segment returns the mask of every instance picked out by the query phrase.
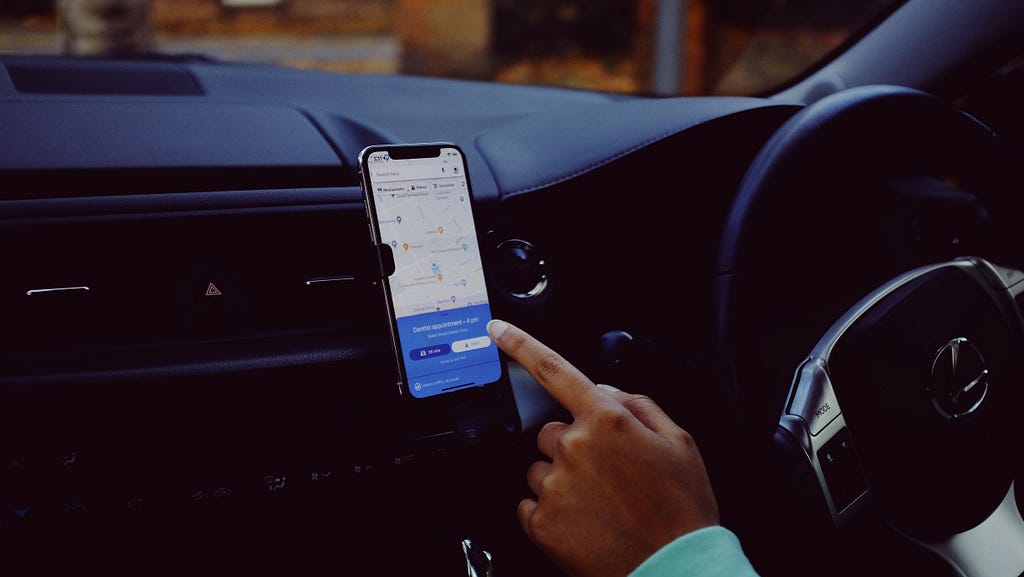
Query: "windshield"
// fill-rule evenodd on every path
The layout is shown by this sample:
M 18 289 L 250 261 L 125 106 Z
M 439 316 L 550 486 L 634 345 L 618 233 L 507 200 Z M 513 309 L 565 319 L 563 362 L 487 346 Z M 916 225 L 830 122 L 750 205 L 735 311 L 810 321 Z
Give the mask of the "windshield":
M 753 95 L 769 92 L 810 71 L 836 49 L 897 6 L 901 0 L 630 0 L 626 1 L 558 0 L 5 0 L 0 7 L 0 53 L 100 54 L 155 53 L 361 73 L 435 76 L 657 95 Z

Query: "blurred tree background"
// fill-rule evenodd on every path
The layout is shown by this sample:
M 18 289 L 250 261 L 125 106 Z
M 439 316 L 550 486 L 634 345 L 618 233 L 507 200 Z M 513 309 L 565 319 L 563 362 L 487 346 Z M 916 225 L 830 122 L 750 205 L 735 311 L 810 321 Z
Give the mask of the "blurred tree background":
M 116 43 L 68 41 L 77 32 L 69 14 L 88 22 L 90 12 L 124 18 L 128 10 L 146 10 L 151 43 L 139 42 L 139 50 L 169 53 L 201 53 L 215 58 L 353 72 L 400 73 L 539 84 L 632 93 L 650 93 L 657 85 L 654 76 L 665 71 L 655 61 L 668 62 L 678 77 L 673 94 L 758 94 L 796 76 L 841 44 L 860 27 L 887 12 L 896 0 L 281 0 L 0 0 L 0 52 L 81 52 L 126 51 Z M 664 7 L 673 5 L 686 12 L 666 30 Z M 96 26 L 79 27 L 78 34 L 97 34 Z M 668 31 L 669 44 L 655 42 Z

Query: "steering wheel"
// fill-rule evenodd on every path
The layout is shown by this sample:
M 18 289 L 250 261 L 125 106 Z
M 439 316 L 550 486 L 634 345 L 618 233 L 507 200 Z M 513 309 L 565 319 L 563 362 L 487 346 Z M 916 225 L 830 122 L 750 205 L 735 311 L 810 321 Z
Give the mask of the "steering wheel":
M 1022 435 L 1014 420 L 1024 395 L 1024 278 L 1008 224 L 1019 204 L 1006 176 L 1010 165 L 1001 141 L 985 125 L 952 105 L 926 93 L 899 87 L 878 86 L 847 90 L 805 107 L 786 122 L 756 156 L 740 186 L 719 245 L 715 293 L 718 348 L 722 378 L 738 408 L 734 426 L 779 459 L 788 475 L 779 482 L 817 506 L 835 534 L 870 515 L 902 539 L 944 559 L 953 573 L 970 577 L 1016 577 L 1024 572 L 1024 526 L 1013 482 L 1020 469 Z M 919 179 L 947 192 L 981 223 L 968 240 L 956 237 L 941 250 L 905 250 L 914 243 L 895 241 L 917 221 L 892 186 L 901 179 Z M 757 500 L 771 500 L 780 486 L 764 483 Z M 771 513 L 784 518 L 784 504 Z

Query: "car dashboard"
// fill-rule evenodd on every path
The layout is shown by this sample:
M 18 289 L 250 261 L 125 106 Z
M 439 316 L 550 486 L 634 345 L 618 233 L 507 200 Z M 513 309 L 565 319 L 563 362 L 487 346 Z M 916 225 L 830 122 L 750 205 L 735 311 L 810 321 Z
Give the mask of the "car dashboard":
M 492 544 L 508 575 L 546 564 L 527 544 L 515 522 L 515 505 L 526 492 L 522 475 L 534 452 L 529 434 L 560 409 L 520 370 L 512 370 L 512 396 L 427 411 L 397 393 L 386 324 L 355 160 L 363 146 L 388 142 L 454 142 L 467 151 L 496 315 L 528 329 L 597 380 L 655 397 L 713 447 L 723 401 L 714 381 L 712 289 L 717 242 L 736 187 L 763 143 L 801 106 L 760 98 L 653 98 L 419 78 L 342 75 L 182 58 L 118 60 L 0 57 L 0 240 L 5 252 L 0 297 L 4 320 L 0 365 L 0 540 L 40 563 L 77 564 L 87 558 L 129 563 L 210 562 L 229 569 L 295 569 L 299 564 L 396 572 L 429 566 L 431 575 L 463 570 L 458 547 L 461 538 Z M 977 213 L 955 203 L 941 218 L 968 244 Z M 945 256 L 947 229 L 928 230 L 915 261 Z M 879 266 L 864 284 L 884 279 L 890 269 Z

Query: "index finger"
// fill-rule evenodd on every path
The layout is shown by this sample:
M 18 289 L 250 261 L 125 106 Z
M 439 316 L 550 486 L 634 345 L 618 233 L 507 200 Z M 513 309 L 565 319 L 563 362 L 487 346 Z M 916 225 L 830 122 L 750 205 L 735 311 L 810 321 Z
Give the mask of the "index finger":
M 596 406 L 605 404 L 609 399 L 608 395 L 596 387 L 594 383 L 574 366 L 554 351 L 521 329 L 507 322 L 495 319 L 488 322 L 487 329 L 490 337 L 500 349 L 526 369 L 562 406 L 576 416 Z

